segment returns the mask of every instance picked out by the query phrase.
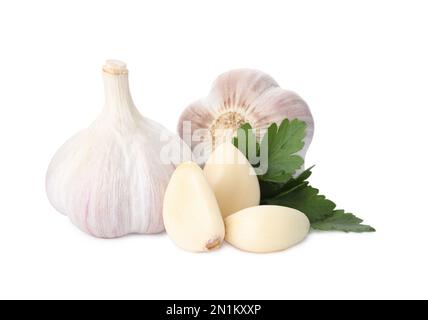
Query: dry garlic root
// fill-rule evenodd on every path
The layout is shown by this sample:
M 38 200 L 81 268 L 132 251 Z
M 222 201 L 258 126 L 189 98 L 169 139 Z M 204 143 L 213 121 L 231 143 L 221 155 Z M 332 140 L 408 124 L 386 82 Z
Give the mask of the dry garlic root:
M 162 208 L 164 192 L 175 166 L 167 157 L 161 158 L 167 143 L 173 148 L 183 148 L 181 140 L 160 125 L 142 116 L 135 107 L 130 94 L 128 82 L 128 71 L 124 63 L 117 61 L 107 61 L 103 69 L 103 75 L 105 91 L 105 107 L 101 114 L 91 126 L 75 135 L 60 148 L 52 160 L 47 173 L 46 187 L 49 200 L 58 211 L 68 216 L 75 225 L 85 232 L 97 237 L 110 238 L 122 236 L 129 233 L 155 233 L 163 231 Z M 182 157 L 190 158 L 190 150 L 182 149 L 182 153 L 178 150 L 179 156 L 175 159 L 178 163 Z M 170 141 L 164 142 L 163 138 L 168 137 Z
M 276 81 L 268 75 L 260 71 L 247 69 L 238 69 L 221 74 L 215 81 L 208 96 L 188 106 L 182 113 L 178 123 L 178 131 L 181 137 L 188 143 L 195 152 L 196 157 L 204 159 L 204 155 L 199 155 L 199 150 L 210 150 L 225 141 L 230 141 L 230 134 L 234 134 L 241 124 L 248 123 L 255 129 L 259 139 L 264 134 L 268 126 L 274 123 L 279 124 L 284 118 L 301 120 L 307 123 L 307 131 L 304 148 L 298 154 L 304 158 L 313 136 L 314 124 L 312 116 L 308 106 L 296 93 L 280 88 Z M 187 140 L 187 128 L 188 124 L 192 135 L 196 135 L 197 139 Z M 201 143 L 206 146 L 201 148 Z
M 310 222 L 304 214 L 297 210 L 279 206 L 264 205 L 248 208 L 240 211 L 229 216 L 225 219 L 226 229 L 226 235 L 225 240 L 234 246 L 245 251 L 260 253 L 279 251 L 284 250 L 296 244 L 304 239 L 308 233 L 310 228 Z
M 224 219 L 225 217 L 242 209 L 258 205 L 260 201 L 260 189 L 257 176 L 253 168 L 244 155 L 230 142 L 225 142 L 216 148 L 211 155 L 205 165 L 204 169 L 204 173 L 210 185 L 214 192 Z
M 225 231 L 223 219 L 214 194 L 207 181 L 202 170 L 196 163 L 190 162 L 186 162 L 177 167 L 171 178 L 166 191 L 164 201 L 163 215 L 166 232 L 173 241 L 180 247 L 189 251 L 200 252 L 213 250 L 221 246 L 224 238 Z

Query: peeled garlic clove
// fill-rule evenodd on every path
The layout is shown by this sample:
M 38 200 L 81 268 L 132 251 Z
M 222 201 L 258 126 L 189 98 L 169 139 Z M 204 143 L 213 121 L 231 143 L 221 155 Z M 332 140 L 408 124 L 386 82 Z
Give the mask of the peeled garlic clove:
M 257 176 L 253 168 L 244 155 L 231 143 L 225 142 L 215 149 L 207 161 L 204 168 L 204 173 L 210 185 L 214 192 L 221 211 L 224 218 L 231 214 L 243 209 L 254 206 L 259 204 L 260 200 L 260 189 Z
M 304 214 L 297 210 L 280 206 L 264 205 L 245 209 L 229 216 L 225 219 L 226 229 L 226 241 L 236 247 L 245 251 L 260 253 L 279 251 L 286 249 L 296 244 L 304 239 L 308 233 L 310 228 L 310 222 Z
M 105 91 L 105 105 L 101 114 L 90 127 L 80 132 L 69 140 L 57 151 L 50 164 L 46 179 L 46 189 L 49 200 L 56 209 L 70 218 L 72 222 L 82 230 L 94 236 L 106 238 L 118 237 L 130 233 L 156 233 L 164 230 L 162 215 L 163 196 L 170 177 L 176 167 L 165 154 L 167 149 L 174 145 L 183 156 L 190 156 L 189 150 L 180 149 L 180 139 L 155 122 L 142 116 L 135 107 L 130 94 L 128 82 L 128 71 L 124 62 L 109 60 L 103 68 L 103 75 Z
M 210 149 L 229 139 L 230 131 L 235 133 L 242 123 L 249 123 L 255 129 L 259 138 L 264 134 L 268 126 L 273 123 L 279 124 L 284 118 L 304 120 L 307 125 L 307 131 L 304 148 L 298 154 L 304 158 L 313 136 L 314 124 L 312 116 L 308 106 L 295 92 L 281 89 L 274 79 L 265 73 L 256 70 L 244 69 L 238 69 L 224 73 L 216 79 L 208 96 L 192 104 L 183 111 L 178 124 L 178 131 L 181 137 L 191 146 L 192 150 L 199 149 Z M 204 151 L 200 154 L 200 159 L 204 159 Z M 196 138 L 190 139 L 193 134 Z
M 170 180 L 165 194 L 163 214 L 164 222 L 167 233 L 174 242 L 180 247 L 186 250 L 197 252 L 208 251 L 219 247 L 223 242 L 225 230 L 223 220 L 215 196 L 206 179 L 201 168 L 197 164 L 190 162 L 186 162 L 177 167 Z

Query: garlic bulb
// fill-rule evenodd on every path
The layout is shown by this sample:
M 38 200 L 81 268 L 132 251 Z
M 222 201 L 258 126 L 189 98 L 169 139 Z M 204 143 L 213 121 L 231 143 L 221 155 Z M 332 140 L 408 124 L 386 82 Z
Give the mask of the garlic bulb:
M 310 223 L 307 217 L 300 211 L 290 208 L 279 206 L 265 205 L 248 208 L 240 211 L 229 216 L 225 219 L 226 229 L 226 241 L 238 248 L 245 251 L 261 253 L 284 250 L 296 244 L 304 239 L 308 233 L 310 228 Z
M 52 205 L 60 212 L 68 216 L 73 223 L 83 231 L 96 237 L 109 238 L 119 237 L 131 233 L 157 233 L 163 231 L 162 209 L 164 192 L 175 166 L 172 160 L 179 162 L 181 157 L 187 158 L 191 156 L 178 137 L 172 134 L 160 125 L 142 116 L 135 107 L 130 94 L 128 82 L 128 72 L 125 64 L 119 61 L 109 60 L 103 68 L 103 75 L 105 91 L 105 105 L 101 114 L 90 127 L 78 133 L 65 143 L 57 152 L 51 162 L 47 173 L 46 184 L 47 195 Z M 172 159 L 171 148 L 176 157 Z
M 225 142 L 216 148 L 211 155 L 205 165 L 204 169 L 204 173 L 210 185 L 214 192 L 224 219 L 229 215 L 246 208 L 258 205 L 260 201 L 260 189 L 258 179 L 254 169 L 243 154 L 231 142 Z
M 180 247 L 189 251 L 200 252 L 213 250 L 221 246 L 224 238 L 225 231 L 223 219 L 214 194 L 207 181 L 202 170 L 196 163 L 190 162 L 186 162 L 177 167 L 170 180 L 165 194 L 163 215 L 166 231 L 170 238 Z
M 304 148 L 298 153 L 304 158 L 313 136 L 314 124 L 312 116 L 308 106 L 296 93 L 287 90 L 281 89 L 274 79 L 265 73 L 256 70 L 246 69 L 237 69 L 225 73 L 219 76 L 214 83 L 210 93 L 207 97 L 193 103 L 184 110 L 178 122 L 178 131 L 181 137 L 190 145 L 196 156 L 201 163 L 207 159 L 212 148 L 230 139 L 230 135 L 235 133 L 241 124 L 250 123 L 259 139 L 264 134 L 267 127 L 274 122 L 278 124 L 285 118 L 292 120 L 296 118 L 307 123 L 307 131 Z

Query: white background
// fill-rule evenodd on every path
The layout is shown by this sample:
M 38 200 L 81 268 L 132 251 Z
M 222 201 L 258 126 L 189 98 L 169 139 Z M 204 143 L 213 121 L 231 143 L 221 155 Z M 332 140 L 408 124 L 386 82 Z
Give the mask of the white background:
M 0 298 L 256 298 L 428 298 L 427 128 L 428 104 L 428 10 L 427 1 L 186 1 L 16 1 L 0 2 Z M 141 112 L 173 130 L 181 110 L 191 102 L 207 94 L 211 83 L 217 75 L 232 68 L 245 67 L 257 68 L 271 74 L 283 87 L 297 91 L 311 106 L 316 125 L 315 136 L 307 157 L 307 164 L 317 164 L 311 182 L 340 206 L 362 217 L 379 231 L 372 234 L 312 233 L 302 244 L 281 253 L 258 255 L 241 252 L 227 245 L 220 250 L 207 254 L 191 254 L 176 248 L 165 234 L 153 236 L 130 236 L 115 240 L 100 240 L 85 235 L 51 207 L 45 195 L 44 180 L 48 164 L 55 151 L 68 137 L 91 123 L 103 106 L 101 66 L 108 57 L 128 62 L 133 97 Z

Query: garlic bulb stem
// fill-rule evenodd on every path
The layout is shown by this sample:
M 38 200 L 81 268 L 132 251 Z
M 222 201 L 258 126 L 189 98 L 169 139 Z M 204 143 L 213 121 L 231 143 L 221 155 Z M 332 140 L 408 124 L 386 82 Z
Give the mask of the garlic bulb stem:
M 103 68 L 103 76 L 105 96 L 105 105 L 103 115 L 121 123 L 122 122 L 126 122 L 126 124 L 130 124 L 135 123 L 135 119 L 142 118 L 135 105 L 130 92 L 128 76 L 128 71 L 125 64 L 121 63 L 121 64 L 114 60 L 108 60 Z

